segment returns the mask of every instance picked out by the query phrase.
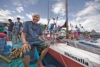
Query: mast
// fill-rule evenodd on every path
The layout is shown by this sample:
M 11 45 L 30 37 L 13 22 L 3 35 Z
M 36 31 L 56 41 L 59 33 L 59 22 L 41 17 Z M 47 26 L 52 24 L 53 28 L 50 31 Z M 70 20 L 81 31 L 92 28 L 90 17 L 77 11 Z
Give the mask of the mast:
M 66 0 L 66 23 L 65 21 L 66 25 L 66 38 L 69 38 L 68 33 L 68 0 Z
M 47 25 L 46 30 L 48 30 L 49 20 L 50 22 L 49 15 L 49 0 L 48 1 L 48 7 L 47 11 L 48 9 L 47 14 Z

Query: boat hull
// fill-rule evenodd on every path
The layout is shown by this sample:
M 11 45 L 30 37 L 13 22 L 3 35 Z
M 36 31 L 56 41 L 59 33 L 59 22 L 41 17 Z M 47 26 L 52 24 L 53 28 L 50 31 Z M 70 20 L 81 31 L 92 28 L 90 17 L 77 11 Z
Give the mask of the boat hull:
M 67 65 L 67 67 L 84 67 L 84 66 L 66 57 L 64 55 L 59 54 L 59 53 L 50 48 L 48 52 L 50 53 L 57 61 L 60 62 L 64 67 L 66 67 L 66 65 Z M 63 57 L 61 58 L 61 56 Z M 62 59 L 63 58 L 63 60 Z M 64 62 L 63 61 L 64 60 Z M 65 65 L 65 64 L 67 64 Z M 65 63 L 64 63 L 65 62 Z
M 60 43 L 62 44 L 55 44 L 50 46 L 48 53 L 52 55 L 57 61 L 63 65 L 63 67 L 95 67 L 93 66 L 98 67 L 100 67 L 100 62 L 99 64 L 100 60 L 99 55 L 91 53 L 91 52 L 86 51 L 73 47 L 66 45 L 68 44 L 64 44 Z

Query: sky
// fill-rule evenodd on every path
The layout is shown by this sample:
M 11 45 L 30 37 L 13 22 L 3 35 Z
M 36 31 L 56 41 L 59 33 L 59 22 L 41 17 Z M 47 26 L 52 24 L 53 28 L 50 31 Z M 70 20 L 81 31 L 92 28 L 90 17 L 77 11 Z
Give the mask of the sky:
M 71 29 L 70 25 L 70 23 L 73 27 L 72 29 L 74 29 L 76 25 L 82 29 L 80 30 L 83 30 L 80 26 L 79 24 L 84 27 L 85 31 L 90 31 L 94 29 L 95 31 L 100 32 L 100 18 L 99 20 L 100 16 L 100 0 L 68 0 L 68 16 L 66 16 L 66 7 L 65 9 L 66 4 L 66 0 L 0 0 L 0 21 L 2 22 L 6 22 L 8 23 L 7 19 L 12 19 L 14 23 L 15 21 L 16 23 L 16 18 L 19 17 L 20 17 L 22 22 L 26 21 L 30 21 L 31 20 L 31 16 L 35 13 L 41 14 L 40 15 L 41 19 L 40 19 L 39 23 L 43 24 L 47 24 L 48 21 L 47 20 L 49 15 L 50 23 L 50 24 L 54 22 L 52 18 L 53 18 L 57 19 L 58 16 L 58 19 L 59 20 L 55 20 L 56 24 L 62 26 L 65 22 L 66 21 L 66 17 L 68 17 L 69 29 Z M 48 3 L 49 1 L 49 5 Z M 49 6 L 49 10 L 48 8 Z

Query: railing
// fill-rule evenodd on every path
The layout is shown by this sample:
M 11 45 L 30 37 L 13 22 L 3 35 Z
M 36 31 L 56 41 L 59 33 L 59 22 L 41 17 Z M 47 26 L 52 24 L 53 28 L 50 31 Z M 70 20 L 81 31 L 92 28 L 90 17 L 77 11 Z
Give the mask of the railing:
M 84 50 L 94 53 L 100 55 L 100 46 L 95 45 L 95 44 L 84 42 L 80 41 L 82 42 L 78 41 L 68 40 L 68 45 L 74 47 Z

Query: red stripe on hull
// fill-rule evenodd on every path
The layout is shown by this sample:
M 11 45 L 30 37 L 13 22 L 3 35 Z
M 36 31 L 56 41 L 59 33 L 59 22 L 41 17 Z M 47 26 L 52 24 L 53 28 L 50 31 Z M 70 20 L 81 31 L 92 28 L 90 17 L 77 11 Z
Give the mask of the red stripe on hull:
M 57 52 L 51 49 L 49 49 L 48 53 L 49 51 L 49 55 L 50 54 L 60 63 L 64 66 L 66 67 L 63 62 L 61 58 L 61 57 L 62 56 L 64 61 L 65 61 L 65 62 L 67 66 L 68 67 L 85 67 L 80 64 L 64 56 L 63 55 L 60 56 L 61 55 Z

